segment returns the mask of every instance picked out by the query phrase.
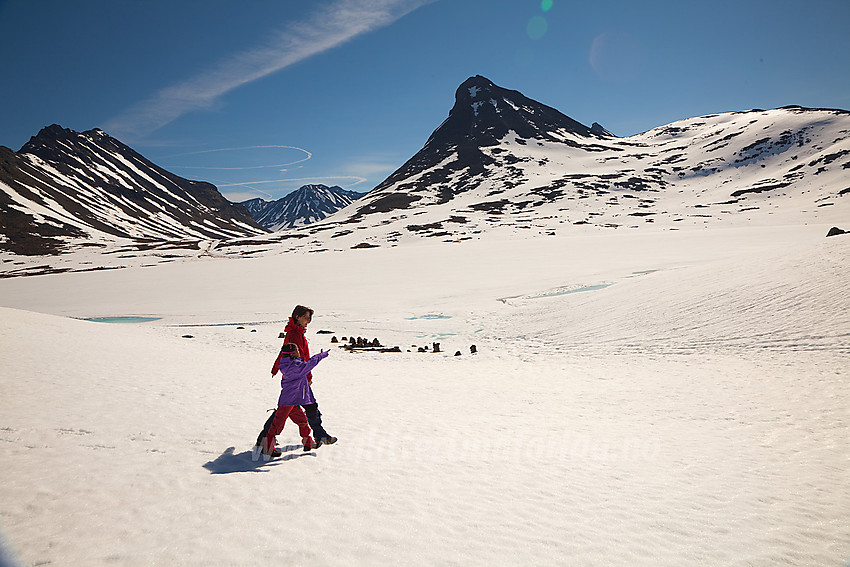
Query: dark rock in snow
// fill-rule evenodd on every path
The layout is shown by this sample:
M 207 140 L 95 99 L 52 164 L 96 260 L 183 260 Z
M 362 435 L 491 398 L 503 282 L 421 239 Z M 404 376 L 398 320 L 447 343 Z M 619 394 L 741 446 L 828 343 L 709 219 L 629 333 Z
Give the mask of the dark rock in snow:
M 590 131 L 591 132 L 599 136 L 608 137 L 615 137 L 614 135 L 598 123 L 594 122 L 591 126 Z

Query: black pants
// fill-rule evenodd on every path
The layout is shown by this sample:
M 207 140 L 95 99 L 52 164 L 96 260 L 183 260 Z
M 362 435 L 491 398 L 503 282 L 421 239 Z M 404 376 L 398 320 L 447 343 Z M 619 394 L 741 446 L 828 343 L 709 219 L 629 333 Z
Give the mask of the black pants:
M 321 413 L 318 408 L 318 403 L 303 405 L 302 407 L 306 415 L 309 425 L 312 430 L 314 439 L 319 440 L 330 436 L 324 429 L 322 425 Z M 257 445 L 260 445 L 266 437 L 277 410 L 274 410 L 264 425 L 263 429 L 257 439 Z

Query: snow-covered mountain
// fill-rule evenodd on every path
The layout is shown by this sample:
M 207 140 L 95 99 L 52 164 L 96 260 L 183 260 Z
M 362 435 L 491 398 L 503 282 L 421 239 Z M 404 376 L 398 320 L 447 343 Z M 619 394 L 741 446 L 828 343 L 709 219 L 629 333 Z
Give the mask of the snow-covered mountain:
M 135 172 L 140 161 L 112 148 L 97 160 L 43 157 L 5 150 L 1 179 L 18 179 L 11 171 L 33 171 L 10 199 L 7 185 L 0 184 L 5 233 L 20 211 L 30 211 L 26 227 L 11 232 L 0 249 L 4 275 L 81 269 L 81 266 L 115 267 L 144 263 L 199 255 L 197 242 L 191 245 L 156 242 L 126 246 L 111 256 L 78 247 L 76 255 L 26 260 L 1 250 L 24 250 L 28 238 L 39 244 L 54 231 L 63 234 L 114 225 L 119 214 L 129 216 L 122 234 L 171 239 L 169 228 L 182 235 L 185 224 L 210 239 L 200 255 L 239 257 L 296 250 L 317 251 L 399 246 L 411 241 L 455 242 L 493 237 L 520 238 L 604 230 L 670 230 L 710 226 L 830 224 L 850 229 L 850 111 L 833 109 L 811 109 L 793 106 L 769 110 L 737 111 L 686 119 L 632 136 L 617 137 L 596 122 L 589 128 L 552 108 L 475 75 L 461 84 L 447 119 L 431 135 L 421 150 L 370 192 L 321 221 L 317 209 L 308 206 L 315 188 L 303 189 L 280 202 L 268 204 L 258 200 L 245 203 L 270 228 L 293 227 L 281 232 L 262 234 L 251 219 L 233 222 L 217 219 L 218 210 L 207 209 L 217 220 L 175 222 L 167 212 L 151 213 L 152 206 L 128 215 L 125 211 L 139 195 L 124 185 L 145 177 Z M 70 186 L 98 181 L 115 194 L 106 214 L 86 212 L 98 202 L 88 188 L 70 207 L 67 189 L 45 204 L 31 196 L 19 199 L 37 179 L 68 178 L 84 177 Z M 213 186 L 184 181 L 157 169 L 160 191 L 179 182 L 190 189 Z M 84 149 L 109 136 L 94 130 L 78 136 Z M 305 218 L 302 226 L 286 214 Z M 155 220 L 158 230 L 146 231 Z
M 850 221 L 850 111 L 828 109 L 786 108 L 724 113 L 683 120 L 633 136 L 617 138 L 597 123 L 589 128 L 551 108 L 476 75 L 459 86 L 454 107 L 421 150 L 372 191 L 330 219 L 305 228 L 310 235 L 330 234 L 335 237 L 326 241 L 336 248 L 381 246 L 426 237 L 449 241 L 471 239 L 500 229 L 527 234 L 551 234 L 580 224 L 606 228 L 635 228 L 650 225 L 671 229 L 689 225 L 752 223 Z
M 0 146 L 0 249 L 23 255 L 52 254 L 77 246 L 96 246 L 122 238 L 130 241 L 207 240 L 262 234 L 264 230 L 258 226 L 243 207 L 229 202 L 209 183 L 186 180 L 155 165 L 126 145 L 97 129 L 80 133 L 54 125 L 42 130 L 17 152 Z
M 350 204 L 366 194 L 345 190 L 338 186 L 329 187 L 321 184 L 306 185 L 278 200 L 268 201 L 258 198 L 242 202 L 256 222 L 268 230 L 274 231 L 307 225 L 323 219 Z

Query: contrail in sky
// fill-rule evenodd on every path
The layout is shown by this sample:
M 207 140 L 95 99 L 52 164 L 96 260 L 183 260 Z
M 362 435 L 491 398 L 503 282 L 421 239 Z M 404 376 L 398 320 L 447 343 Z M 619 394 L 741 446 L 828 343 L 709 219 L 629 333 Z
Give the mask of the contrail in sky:
M 251 166 L 229 167 L 193 166 L 189 165 L 171 165 L 170 168 L 193 169 L 216 170 L 245 170 L 256 169 L 279 168 L 286 167 L 307 161 L 312 158 L 312 152 L 296 146 L 282 145 L 264 145 L 260 146 L 250 146 L 234 148 L 223 148 L 180 153 L 159 158 L 161 160 L 177 157 L 223 152 L 260 149 L 290 149 L 299 151 L 304 153 L 306 156 L 298 160 L 280 164 L 274 164 Z
M 336 0 L 312 15 L 310 19 L 289 24 L 265 43 L 226 58 L 215 65 L 181 82 L 162 89 L 151 97 L 138 103 L 105 124 L 105 129 L 117 135 L 143 136 L 153 132 L 189 112 L 212 107 L 219 98 L 232 90 L 273 73 L 312 56 L 337 46 L 358 36 L 391 24 L 412 11 L 437 0 Z

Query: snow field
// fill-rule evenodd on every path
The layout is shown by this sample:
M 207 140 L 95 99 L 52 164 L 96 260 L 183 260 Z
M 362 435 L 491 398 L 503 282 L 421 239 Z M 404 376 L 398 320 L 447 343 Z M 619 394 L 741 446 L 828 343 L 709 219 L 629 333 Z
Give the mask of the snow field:
M 0 340 L 4 359 L 0 382 L 0 524 L 22 564 L 103 565 L 246 565 L 259 561 L 295 565 L 758 565 L 842 565 L 850 556 L 848 338 L 848 297 L 843 283 L 850 241 L 823 238 L 822 226 L 593 236 L 367 250 L 296 257 L 304 277 L 288 276 L 293 259 L 285 256 L 240 260 L 206 260 L 146 268 L 0 280 Z M 269 372 L 285 317 L 296 302 L 318 310 L 308 333 L 312 352 L 332 347 L 332 355 L 316 368 L 314 387 L 328 429 L 340 443 L 304 454 L 291 422 L 279 439 L 285 455 L 268 463 L 250 461 L 250 448 L 279 391 Z M 401 346 L 403 353 L 345 353 L 320 328 Z M 163 320 L 139 325 L 100 324 L 67 316 L 160 315 Z M 442 343 L 443 354 L 415 352 L 435 341 Z M 556 293 L 609 282 L 597 291 Z

